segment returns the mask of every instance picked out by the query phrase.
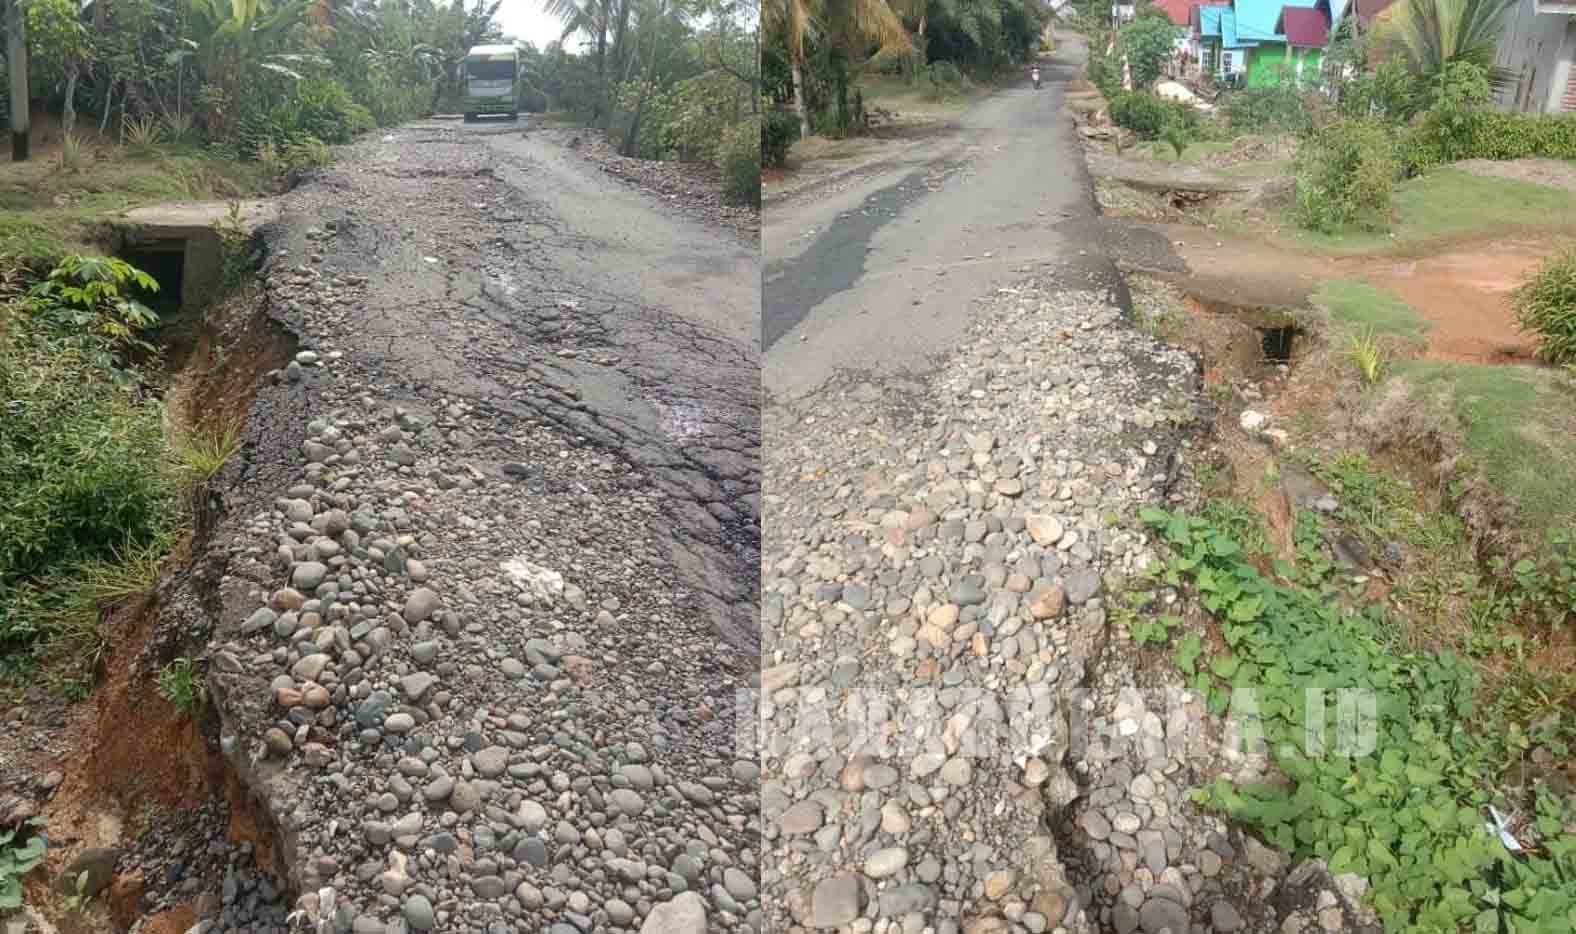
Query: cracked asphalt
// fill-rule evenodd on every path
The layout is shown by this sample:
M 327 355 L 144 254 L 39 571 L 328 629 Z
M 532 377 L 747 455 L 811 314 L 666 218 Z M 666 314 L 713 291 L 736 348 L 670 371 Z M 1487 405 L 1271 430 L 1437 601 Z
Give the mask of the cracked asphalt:
M 665 496 L 668 520 L 660 529 L 676 572 L 698 594 L 723 641 L 745 656 L 758 653 L 760 375 L 760 270 L 757 248 L 732 231 L 712 229 L 601 173 L 575 153 L 526 125 L 474 125 L 432 120 L 358 143 L 332 168 L 291 197 L 292 209 L 336 230 L 323 264 L 368 277 L 358 329 L 362 346 L 410 387 L 442 390 L 491 409 L 502 419 L 543 420 L 625 459 Z M 521 464 L 515 477 L 532 491 L 531 471 Z

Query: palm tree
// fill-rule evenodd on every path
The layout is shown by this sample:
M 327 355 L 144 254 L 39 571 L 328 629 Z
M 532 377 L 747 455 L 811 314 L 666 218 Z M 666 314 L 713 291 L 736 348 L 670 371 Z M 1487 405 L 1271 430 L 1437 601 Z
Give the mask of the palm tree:
M 905 52 L 912 48 L 911 40 L 898 15 L 886 0 L 764 0 L 763 15 L 768 30 L 782 29 L 786 36 L 790 55 L 795 111 L 799 120 L 801 137 L 808 137 L 810 130 L 803 89 L 806 39 L 827 41 L 837 44 L 857 41 L 878 43 L 881 53 Z
M 1500 21 L 1517 0 L 1407 0 L 1393 15 L 1386 29 L 1386 37 L 1404 52 L 1413 72 L 1426 78 L 1436 78 L 1453 62 L 1466 62 L 1477 66 L 1493 77 Z

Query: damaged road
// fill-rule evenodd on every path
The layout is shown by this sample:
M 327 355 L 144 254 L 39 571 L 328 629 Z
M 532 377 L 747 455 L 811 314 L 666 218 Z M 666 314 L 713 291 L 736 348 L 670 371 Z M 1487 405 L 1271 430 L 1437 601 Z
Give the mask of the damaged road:
M 758 650 L 759 485 L 758 270 L 753 243 L 679 218 L 533 133 L 431 123 L 356 144 L 282 200 L 279 220 L 263 229 L 265 309 L 299 344 L 294 360 L 259 391 L 239 452 L 215 487 L 224 491 L 195 600 L 215 622 L 209 672 L 225 758 L 264 812 L 275 870 L 285 881 L 298 930 L 351 931 L 759 930 L 757 764 L 736 754 L 735 693 L 749 688 Z M 246 930 L 253 920 L 227 909 L 217 930 Z

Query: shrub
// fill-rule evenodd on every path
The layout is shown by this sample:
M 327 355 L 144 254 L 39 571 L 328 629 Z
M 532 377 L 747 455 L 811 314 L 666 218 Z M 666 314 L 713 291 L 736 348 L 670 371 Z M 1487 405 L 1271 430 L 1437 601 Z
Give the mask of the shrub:
M 1556 364 L 1576 363 L 1576 247 L 1546 261 L 1514 294 L 1514 304 L 1521 329 L 1538 334 L 1538 355 L 1543 359 Z
M 1217 104 L 1233 131 L 1254 133 L 1272 130 L 1299 132 L 1309 129 L 1312 124 L 1312 113 L 1305 95 L 1290 83 L 1272 87 L 1245 88 L 1224 93 Z
M 1385 126 L 1372 119 L 1341 119 L 1311 134 L 1299 151 L 1297 169 L 1297 221 L 1302 227 L 1328 233 L 1352 226 L 1380 231 L 1388 228 L 1393 188 L 1399 171 L 1395 146 Z
M 1186 132 L 1196 127 L 1198 120 L 1197 112 L 1189 105 L 1179 102 L 1165 100 L 1150 92 L 1121 92 L 1111 100 L 1110 115 L 1113 122 L 1122 127 L 1130 130 L 1145 139 L 1156 139 L 1161 137 L 1169 127 L 1175 127 Z
M 1570 160 L 1576 158 L 1576 114 L 1542 115 L 1484 109 L 1460 113 L 1439 109 L 1430 111 L 1418 124 L 1403 135 L 1400 145 L 1404 167 L 1409 174 L 1416 174 L 1440 163 L 1468 159 L 1506 160 L 1535 157 Z
M 6 417 L 0 420 L 0 646 L 28 642 L 40 633 L 40 619 L 20 600 L 34 580 L 95 560 L 105 560 L 159 538 L 174 506 L 167 480 L 160 408 L 156 401 L 109 378 L 79 352 L 12 334 L 0 346 L 0 397 L 6 400 Z
M 761 126 L 761 160 L 763 165 L 769 167 L 781 167 L 785 165 L 788 153 L 791 147 L 799 138 L 799 121 L 794 113 L 778 110 L 768 112 Z
M 724 198 L 731 203 L 759 205 L 761 192 L 761 127 L 757 121 L 747 120 L 728 129 L 725 133 L 721 151 L 721 166 Z
M 1149 87 L 1160 77 L 1162 63 L 1174 51 L 1176 38 L 1181 32 L 1164 13 L 1153 7 L 1146 6 L 1145 11 L 1122 29 L 1122 46 L 1126 49 L 1135 87 Z

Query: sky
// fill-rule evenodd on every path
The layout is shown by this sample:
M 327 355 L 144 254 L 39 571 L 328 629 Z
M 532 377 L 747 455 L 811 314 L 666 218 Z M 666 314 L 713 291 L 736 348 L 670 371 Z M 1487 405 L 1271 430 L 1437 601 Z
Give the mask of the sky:
M 540 0 L 503 0 L 495 18 L 505 33 L 517 39 L 529 41 L 540 50 L 559 38 L 563 28 L 560 21 L 546 13 Z M 573 48 L 575 41 L 571 40 L 569 47 Z

